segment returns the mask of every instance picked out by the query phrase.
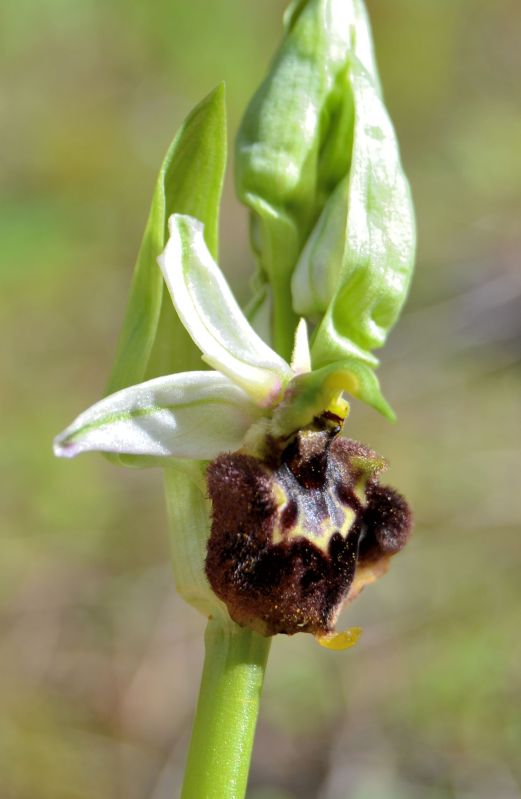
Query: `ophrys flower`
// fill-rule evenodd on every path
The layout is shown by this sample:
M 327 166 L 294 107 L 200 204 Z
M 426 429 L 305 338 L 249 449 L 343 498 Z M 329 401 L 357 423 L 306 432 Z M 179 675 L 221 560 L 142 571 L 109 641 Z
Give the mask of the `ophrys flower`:
M 69 458 L 89 450 L 138 456 L 161 465 L 177 459 L 208 461 L 208 487 L 212 505 L 212 526 L 205 572 L 216 595 L 224 601 L 233 619 L 264 634 L 309 632 L 330 642 L 339 610 L 354 584 L 366 550 L 371 577 L 404 542 L 410 525 L 406 503 L 390 489 L 378 489 L 378 477 L 386 462 L 365 446 L 338 437 L 349 409 L 342 390 L 370 392 L 375 385 L 358 364 L 344 361 L 313 372 L 304 320 L 297 326 L 292 361 L 288 364 L 257 335 L 243 314 L 205 244 L 202 225 L 191 217 L 174 214 L 169 221 L 170 239 L 158 260 L 178 315 L 212 371 L 187 372 L 156 378 L 112 394 L 82 413 L 55 441 L 55 454 Z M 385 516 L 386 529 L 382 532 L 377 521 Z

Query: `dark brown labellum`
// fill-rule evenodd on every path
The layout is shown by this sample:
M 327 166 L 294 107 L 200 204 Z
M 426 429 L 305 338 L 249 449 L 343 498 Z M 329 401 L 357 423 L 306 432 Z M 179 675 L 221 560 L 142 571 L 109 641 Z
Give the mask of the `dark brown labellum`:
M 207 476 L 209 493 L 212 504 L 212 525 L 206 560 L 206 573 L 213 590 L 226 604 L 233 620 L 265 634 L 307 632 L 320 636 L 332 632 L 339 611 L 350 590 L 359 563 L 372 564 L 395 553 L 405 544 L 410 528 L 410 514 L 406 501 L 392 489 L 379 486 L 376 480 L 386 462 L 363 444 L 336 436 L 339 428 L 315 425 L 298 433 L 284 449 L 274 445 L 272 455 L 264 461 L 241 452 L 221 455 L 209 465 Z

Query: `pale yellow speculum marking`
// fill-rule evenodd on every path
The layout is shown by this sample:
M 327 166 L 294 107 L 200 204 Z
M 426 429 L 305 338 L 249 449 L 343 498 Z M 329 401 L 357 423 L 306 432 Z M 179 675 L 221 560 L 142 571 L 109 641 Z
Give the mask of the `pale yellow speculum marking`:
M 356 518 L 356 511 L 352 508 L 348 506 L 341 506 L 344 514 L 344 521 L 339 531 L 342 537 L 346 538 L 352 525 Z
M 279 512 L 283 512 L 282 511 L 288 503 L 288 499 L 286 493 L 283 488 L 279 484 L 275 482 L 273 486 L 273 490 L 275 501 L 278 507 Z
M 293 526 L 284 532 L 281 523 L 276 521 L 272 535 L 272 544 L 278 544 L 284 541 L 305 538 L 327 554 L 331 536 L 336 531 L 340 532 L 343 538 L 346 538 L 356 517 L 356 511 L 348 506 L 342 505 L 335 499 L 335 506 L 343 513 L 343 520 L 340 526 L 328 518 L 321 520 L 319 532 L 315 533 L 303 524 L 302 514 L 300 510 Z M 275 482 L 273 487 L 274 498 L 278 507 L 278 516 L 281 517 L 283 512 L 290 501 L 282 487 Z

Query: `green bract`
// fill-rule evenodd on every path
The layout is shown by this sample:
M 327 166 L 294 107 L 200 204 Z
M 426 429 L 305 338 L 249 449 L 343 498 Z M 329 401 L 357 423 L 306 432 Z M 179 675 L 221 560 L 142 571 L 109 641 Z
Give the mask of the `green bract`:
M 303 316 L 316 325 L 311 348 L 313 368 L 349 359 L 374 367 L 379 363 L 371 350 L 382 345 L 405 300 L 414 261 L 415 238 L 413 213 L 408 185 L 402 171 L 396 137 L 381 97 L 368 19 L 362 0 L 295 0 L 286 13 L 286 35 L 268 75 L 247 109 L 237 140 L 236 179 L 240 197 L 251 210 L 251 240 L 259 261 L 258 294 L 250 309 L 250 317 L 258 329 L 265 329 L 267 315 L 271 313 L 275 345 L 287 353 L 297 316 Z M 385 404 L 381 396 L 377 403 L 382 411 Z
M 341 181 L 324 209 L 295 269 L 292 285 L 295 308 L 299 313 L 322 319 L 314 338 L 312 352 L 314 365 L 327 364 L 351 355 L 369 363 L 378 363 L 370 351 L 382 346 L 405 301 L 414 262 L 415 242 L 414 219 L 409 187 L 401 167 L 396 137 L 386 109 L 370 75 L 359 62 L 353 59 L 349 68 L 349 78 L 355 103 L 355 116 L 352 161 L 349 175 Z
M 137 261 L 121 337 L 108 389 L 112 392 L 151 377 L 170 372 L 196 367 L 199 362 L 198 354 L 164 293 L 164 281 L 155 261 L 166 245 L 168 219 L 173 212 L 193 215 L 203 223 L 206 242 L 212 255 L 217 256 L 219 207 L 226 162 L 226 122 L 224 88 L 222 84 L 206 97 L 191 113 L 174 139 L 161 166 L 152 201 L 150 212 Z

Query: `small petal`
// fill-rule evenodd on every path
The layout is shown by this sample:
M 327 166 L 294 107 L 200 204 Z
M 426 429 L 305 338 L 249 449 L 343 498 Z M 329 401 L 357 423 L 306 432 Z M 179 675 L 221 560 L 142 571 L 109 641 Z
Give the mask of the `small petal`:
M 291 363 L 291 368 L 295 374 L 301 374 L 311 371 L 311 358 L 309 344 L 307 325 L 305 319 L 301 318 L 295 332 L 294 346 Z
M 247 430 L 259 417 L 260 411 L 242 390 L 221 374 L 214 372 L 187 372 L 155 379 L 124 389 L 101 400 L 79 416 L 66 430 L 55 439 L 54 448 L 55 454 L 62 457 L 73 457 L 82 452 L 94 451 L 163 457 L 202 459 L 214 459 L 220 452 L 238 449 Z
M 270 348 L 255 332 L 239 307 L 224 277 L 210 254 L 203 237 L 203 225 L 192 217 L 174 213 L 169 220 L 170 237 L 164 252 L 158 260 L 178 314 L 190 335 L 201 350 L 205 361 L 212 366 L 227 375 L 259 404 L 265 406 L 276 403 L 284 386 L 291 377 L 291 371 L 287 363 Z

